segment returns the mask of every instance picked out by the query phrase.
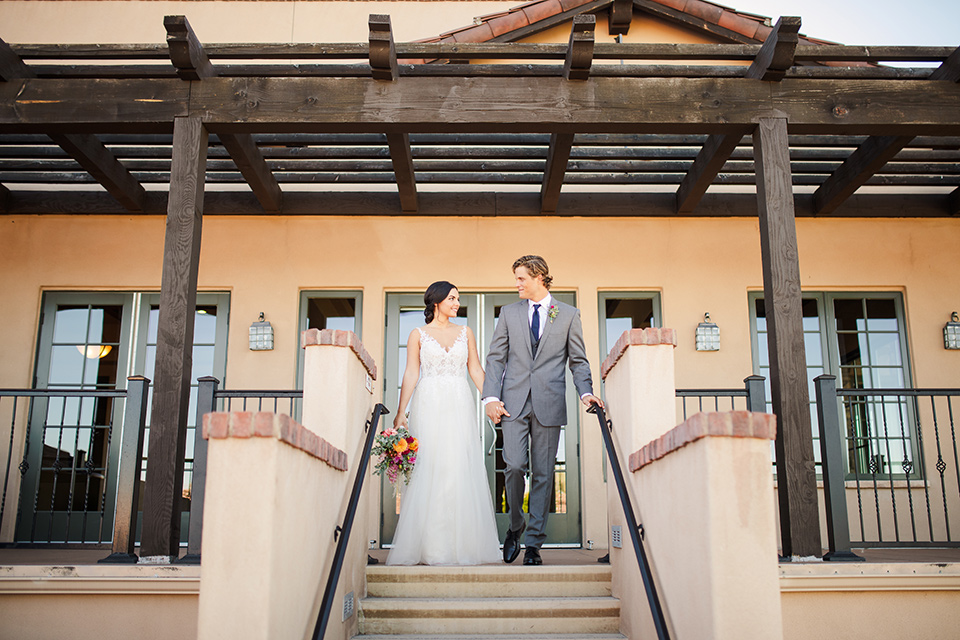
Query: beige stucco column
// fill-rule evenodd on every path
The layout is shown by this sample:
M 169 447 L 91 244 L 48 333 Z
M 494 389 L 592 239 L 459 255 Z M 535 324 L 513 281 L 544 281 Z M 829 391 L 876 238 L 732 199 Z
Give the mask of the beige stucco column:
M 343 519 L 365 429 L 373 404 L 371 379 L 377 374 L 373 362 L 355 335 L 348 331 L 306 331 L 302 342 L 307 349 L 303 415 L 310 426 L 300 425 L 288 416 L 264 412 L 211 413 L 203 417 L 203 432 L 209 443 L 198 624 L 198 639 L 259 638 L 302 640 L 313 627 L 336 547 L 334 532 Z M 337 589 L 334 609 L 340 612 L 345 594 L 363 595 L 366 557 L 367 500 L 377 499 L 368 489 L 362 496 L 349 546 Z M 342 622 L 338 614 L 330 620 L 325 639 L 353 638 L 357 628 L 356 614 Z
M 697 414 L 675 427 L 676 406 L 673 361 L 676 334 L 667 328 L 626 331 L 602 367 L 612 431 L 638 520 L 644 531 L 644 547 L 674 640 L 765 640 L 782 638 L 782 619 L 777 564 L 776 531 L 769 457 L 770 441 L 775 435 L 775 416 L 744 411 Z M 614 594 L 622 600 L 621 630 L 628 637 L 651 637 L 651 621 L 640 575 L 612 474 L 608 474 L 610 525 L 622 527 L 623 548 L 611 548 Z

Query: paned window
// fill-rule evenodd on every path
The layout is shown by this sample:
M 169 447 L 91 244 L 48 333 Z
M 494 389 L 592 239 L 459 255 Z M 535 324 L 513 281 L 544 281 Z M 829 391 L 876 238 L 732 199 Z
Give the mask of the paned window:
M 818 467 L 821 459 L 816 403 L 813 379 L 822 374 L 835 375 L 841 389 L 900 389 L 909 386 L 909 373 L 901 296 L 895 293 L 804 293 L 802 299 L 803 329 L 815 457 Z M 842 420 L 847 433 L 847 473 L 869 475 L 873 473 L 901 475 L 912 468 L 913 453 L 916 449 L 911 428 L 910 407 L 902 398 L 875 396 L 870 398 L 844 397 L 840 399 Z M 754 362 L 754 371 L 767 379 L 767 410 L 772 412 L 766 316 L 762 293 L 750 295 Z

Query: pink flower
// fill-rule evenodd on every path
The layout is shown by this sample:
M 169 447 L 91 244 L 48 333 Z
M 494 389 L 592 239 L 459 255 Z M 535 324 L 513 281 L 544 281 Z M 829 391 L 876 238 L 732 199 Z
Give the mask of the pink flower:
M 383 435 L 387 437 L 391 437 L 396 435 L 397 433 L 396 429 L 392 428 L 388 428 L 383 431 Z

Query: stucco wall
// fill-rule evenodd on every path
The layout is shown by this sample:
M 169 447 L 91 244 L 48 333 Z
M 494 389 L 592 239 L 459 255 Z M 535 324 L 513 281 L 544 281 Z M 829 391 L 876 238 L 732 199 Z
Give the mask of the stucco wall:
M 701 219 L 469 218 L 207 216 L 204 222 L 199 281 L 200 290 L 231 292 L 226 388 L 293 388 L 295 381 L 299 292 L 304 289 L 359 289 L 363 291 L 362 340 L 381 366 L 384 352 L 384 308 L 386 292 L 420 292 L 433 280 L 448 279 L 465 291 L 511 291 L 511 263 L 519 254 L 541 253 L 549 262 L 557 290 L 576 291 L 595 382 L 600 364 L 598 292 L 612 290 L 658 291 L 662 297 L 663 325 L 677 330 L 676 381 L 678 388 L 739 387 L 752 368 L 747 292 L 762 290 L 757 220 L 751 218 Z M 957 279 L 960 224 L 951 219 L 835 220 L 800 219 L 797 224 L 803 289 L 903 292 L 913 384 L 924 387 L 960 387 L 960 352 L 943 350 L 941 335 L 950 311 L 960 307 L 960 283 Z M 41 296 L 44 290 L 158 290 L 160 281 L 165 219 L 159 216 L 5 216 L 0 219 L 0 295 L 4 301 L 4 340 L 0 342 L 0 387 L 30 387 Z M 607 538 L 603 501 L 588 498 L 602 493 L 601 444 L 592 416 L 582 415 L 583 537 L 604 545 Z M 247 329 L 263 310 L 276 329 L 277 349 L 254 353 L 247 348 Z M 706 310 L 720 326 L 722 339 L 720 352 L 695 352 L 692 335 Z M 0 453 L 5 459 L 8 436 L 0 432 Z

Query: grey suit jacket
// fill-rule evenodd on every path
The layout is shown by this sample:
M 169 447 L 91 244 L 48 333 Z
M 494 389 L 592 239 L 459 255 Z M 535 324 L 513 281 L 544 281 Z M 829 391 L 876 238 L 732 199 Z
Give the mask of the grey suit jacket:
M 507 412 L 512 416 L 518 416 L 529 393 L 534 412 L 540 423 L 546 426 L 559 426 L 567 423 L 564 367 L 568 362 L 578 394 L 593 393 L 590 367 L 586 357 L 579 310 L 552 297 L 552 306 L 557 308 L 556 318 L 546 318 L 536 356 L 533 355 L 528 318 L 528 301 L 524 300 L 502 307 L 486 361 L 483 397 L 498 397 L 504 404 Z

